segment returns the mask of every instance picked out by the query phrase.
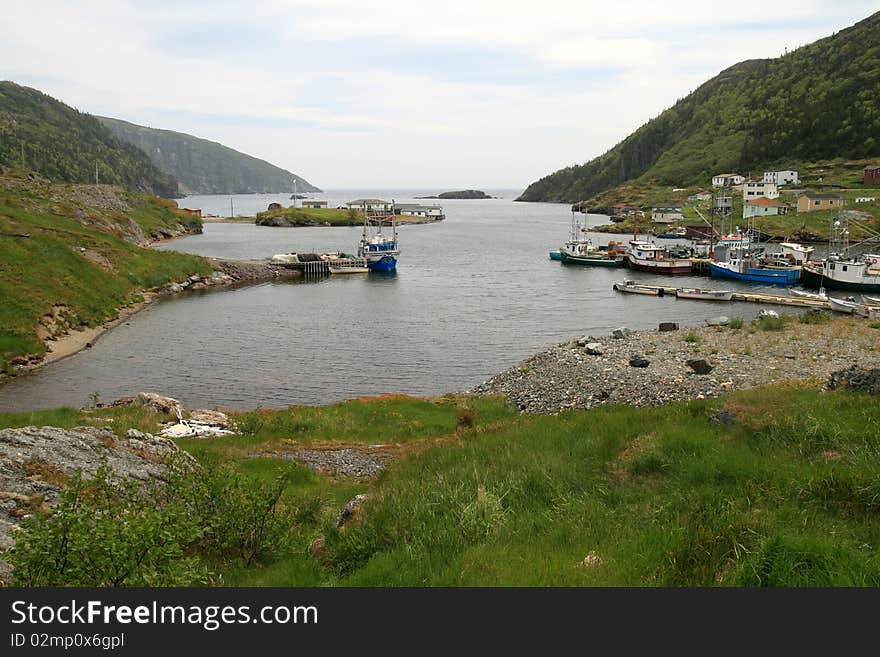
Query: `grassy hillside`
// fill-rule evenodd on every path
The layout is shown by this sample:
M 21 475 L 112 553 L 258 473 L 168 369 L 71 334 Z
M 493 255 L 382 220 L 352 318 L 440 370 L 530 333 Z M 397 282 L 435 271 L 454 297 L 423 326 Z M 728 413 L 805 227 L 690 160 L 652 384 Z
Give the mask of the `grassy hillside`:
M 36 90 L 7 81 L 0 81 L 0 165 L 32 170 L 57 182 L 94 183 L 96 162 L 98 166 L 98 178 L 101 183 L 119 185 L 131 190 L 140 191 L 168 197 L 178 195 L 177 182 L 169 175 L 159 170 L 141 150 L 117 138 L 93 116 L 78 111 Z M 22 162 L 22 144 L 24 148 L 24 158 Z
M 613 406 L 549 416 L 521 416 L 497 398 L 444 397 L 439 399 L 381 398 L 318 408 L 305 407 L 233 414 L 244 436 L 179 442 L 205 463 L 225 462 L 252 481 L 267 482 L 286 476 L 283 502 L 297 518 L 289 540 L 254 564 L 226 564 L 219 574 L 230 585 L 455 586 L 509 585 L 880 586 L 880 495 L 876 475 L 880 450 L 880 404 L 868 395 L 839 391 L 821 393 L 817 384 L 790 384 L 739 392 L 720 400 L 704 400 L 648 409 Z M 345 447 L 366 450 L 375 440 L 375 426 L 383 426 L 383 443 L 395 444 L 396 462 L 375 481 L 319 474 L 282 457 L 296 448 Z M 157 420 L 139 409 L 62 410 L 0 415 L 0 427 L 47 423 L 67 427 L 112 417 L 116 432 L 131 426 L 153 430 Z M 335 515 L 358 492 L 370 495 L 357 519 L 342 531 L 335 529 Z
M 297 192 L 314 192 L 321 191 L 299 176 L 260 159 L 250 156 L 214 142 L 183 133 L 146 127 L 107 117 L 96 118 L 122 140 L 144 151 L 157 167 L 177 179 L 180 185 L 180 192 L 186 194 L 216 194 L 277 193 L 293 191 L 295 186 Z
M 41 338 L 55 330 L 97 325 L 117 316 L 119 309 L 139 300 L 139 291 L 167 283 L 193 273 L 208 274 L 212 268 L 200 257 L 145 249 L 137 244 L 150 234 L 199 228 L 198 222 L 180 213 L 172 201 L 107 186 L 52 185 L 6 175 L 0 177 L 0 347 L 0 372 L 9 370 L 11 361 L 17 357 L 45 354 L 45 346 Z M 39 324 L 49 317 L 48 327 Z
M 314 208 L 288 207 L 280 209 L 266 211 L 257 213 L 255 221 L 256 225 L 273 226 L 319 226 L 323 225 L 340 226 L 349 226 L 358 225 L 363 222 L 363 215 L 355 211 L 345 209 L 327 208 Z
M 660 114 L 603 155 L 581 165 L 564 168 L 530 185 L 519 200 L 577 202 L 634 179 L 681 187 L 707 184 L 714 173 L 733 171 L 745 173 L 771 167 L 791 168 L 794 163 L 837 158 L 860 158 L 880 156 L 880 116 L 875 99 L 880 91 L 880 12 L 847 29 L 775 59 L 745 61 L 730 67 Z

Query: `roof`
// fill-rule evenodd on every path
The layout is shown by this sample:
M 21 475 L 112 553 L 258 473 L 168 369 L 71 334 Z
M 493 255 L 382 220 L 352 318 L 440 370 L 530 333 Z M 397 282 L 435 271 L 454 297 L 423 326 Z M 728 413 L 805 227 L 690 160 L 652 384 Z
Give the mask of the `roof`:
M 744 203 L 747 205 L 767 207 L 775 207 L 782 208 L 787 207 L 787 205 L 774 199 L 769 199 L 765 197 L 759 197 L 754 199 L 748 200 Z
M 713 178 L 724 177 L 732 177 L 739 176 L 739 174 L 733 173 L 721 173 L 713 176 Z
M 388 201 L 380 199 L 355 199 L 348 202 L 348 205 L 352 205 L 373 204 L 384 204 L 388 205 L 392 204 Z
M 400 204 L 395 204 L 395 208 L 399 210 L 424 210 L 435 209 L 439 210 L 442 209 L 442 206 L 434 204 L 432 205 L 428 205 L 412 203 L 398 203 Z
M 681 207 L 661 206 L 656 206 L 651 208 L 653 212 L 682 212 Z
M 864 167 L 864 171 L 869 171 L 880 170 L 880 165 L 871 165 Z
M 835 194 L 824 194 L 810 193 L 806 193 L 802 195 L 810 199 L 818 200 L 827 199 L 827 200 L 834 199 L 841 200 L 845 198 L 841 195 Z

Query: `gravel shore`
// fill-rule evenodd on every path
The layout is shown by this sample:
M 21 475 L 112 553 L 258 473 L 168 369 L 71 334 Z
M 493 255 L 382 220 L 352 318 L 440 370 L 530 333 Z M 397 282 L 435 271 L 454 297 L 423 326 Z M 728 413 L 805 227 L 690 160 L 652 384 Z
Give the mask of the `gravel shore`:
M 607 403 L 623 403 L 636 406 L 651 406 L 673 401 L 714 397 L 736 390 L 784 380 L 825 379 L 833 372 L 855 365 L 871 368 L 880 367 L 880 331 L 862 319 L 835 319 L 824 324 L 805 324 L 791 318 L 782 330 L 768 331 L 748 323 L 737 329 L 726 327 L 705 327 L 668 332 L 648 331 L 618 331 L 618 338 L 588 336 L 551 348 L 492 378 L 470 391 L 477 394 L 502 394 L 524 413 L 554 413 L 565 409 L 588 408 Z M 708 374 L 698 374 L 686 363 L 691 360 L 705 360 L 712 369 Z M 650 363 L 645 367 L 632 367 L 629 362 L 639 355 Z

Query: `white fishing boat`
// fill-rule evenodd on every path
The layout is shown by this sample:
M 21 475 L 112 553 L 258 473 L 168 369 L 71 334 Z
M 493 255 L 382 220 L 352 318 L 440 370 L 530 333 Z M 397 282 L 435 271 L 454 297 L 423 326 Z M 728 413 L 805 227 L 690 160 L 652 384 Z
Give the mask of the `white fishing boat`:
M 675 275 L 685 275 L 692 273 L 693 261 L 692 257 L 677 257 L 675 250 L 671 250 L 647 241 L 634 239 L 629 241 L 630 247 L 627 253 L 628 263 L 631 268 L 656 273 Z
M 790 294 L 798 298 L 810 299 L 814 300 L 827 302 L 829 299 L 824 288 L 820 288 L 818 293 L 813 293 L 795 289 L 789 289 Z
M 866 295 L 862 295 L 863 300 L 866 304 L 871 305 L 880 305 L 880 298 L 870 296 Z
M 663 287 L 643 285 L 631 280 L 627 280 L 622 283 L 616 283 L 613 285 L 613 289 L 620 292 L 654 296 L 663 296 Z
M 687 299 L 721 301 L 730 301 L 733 293 L 733 290 L 716 290 L 696 288 L 676 288 L 676 298 Z

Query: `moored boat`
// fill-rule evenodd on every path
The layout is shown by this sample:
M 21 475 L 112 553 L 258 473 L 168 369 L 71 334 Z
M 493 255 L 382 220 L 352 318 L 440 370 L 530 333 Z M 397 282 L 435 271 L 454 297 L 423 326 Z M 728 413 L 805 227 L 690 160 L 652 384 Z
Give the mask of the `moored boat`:
M 828 301 L 829 299 L 824 288 L 820 288 L 818 293 L 813 293 L 795 289 L 789 289 L 790 294 L 796 297 L 821 301 Z
M 860 308 L 861 304 L 859 304 L 853 300 L 835 298 L 830 296 L 828 300 L 831 309 L 841 313 L 853 314 Z
M 763 249 L 752 249 L 737 247 L 728 249 L 719 248 L 716 252 L 716 259 L 710 262 L 711 277 L 722 278 L 775 285 L 789 285 L 799 282 L 801 275 L 801 266 L 792 264 L 788 260 L 779 258 L 767 258 L 764 254 Z M 726 259 L 722 259 L 726 252 Z
M 664 289 L 661 287 L 644 285 L 631 280 L 627 280 L 622 283 L 614 283 L 613 288 L 616 291 L 627 293 L 655 296 L 664 296 Z
M 869 305 L 880 305 L 880 298 L 878 298 L 866 295 L 862 295 L 863 300 Z
M 561 260 L 561 252 L 558 250 L 554 251 L 549 251 L 549 258 L 550 260 L 559 261 Z
M 687 229 L 680 226 L 667 232 L 659 233 L 655 235 L 656 238 L 667 239 L 682 239 L 687 237 L 688 233 Z
M 574 264 L 591 266 L 614 267 L 622 267 L 625 263 L 625 257 L 623 245 L 612 241 L 608 245 L 596 247 L 587 234 L 587 228 L 581 225 L 572 212 L 572 221 L 569 239 L 559 250 L 559 259 L 565 264 Z
M 391 272 L 396 270 L 397 260 L 401 252 L 398 241 L 396 223 L 392 205 L 391 213 L 372 214 L 368 209 L 365 213 L 362 238 L 359 243 L 357 256 L 366 260 L 367 266 L 371 272 Z M 385 226 L 390 227 L 391 237 L 386 237 L 382 231 Z
M 820 261 L 813 261 L 806 263 L 803 267 L 803 284 L 808 287 L 818 287 L 823 286 L 830 289 L 861 292 L 880 292 L 880 255 L 867 254 L 856 258 L 842 258 L 836 255 L 831 255 Z
M 678 275 L 685 275 L 692 273 L 693 263 L 692 258 L 676 257 L 669 253 L 666 248 L 649 242 L 634 239 L 629 242 L 630 246 L 627 255 L 628 263 L 631 268 L 656 273 Z
M 676 288 L 676 298 L 701 300 L 724 301 L 730 301 L 733 293 L 733 290 L 716 290 L 696 288 Z

